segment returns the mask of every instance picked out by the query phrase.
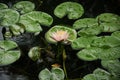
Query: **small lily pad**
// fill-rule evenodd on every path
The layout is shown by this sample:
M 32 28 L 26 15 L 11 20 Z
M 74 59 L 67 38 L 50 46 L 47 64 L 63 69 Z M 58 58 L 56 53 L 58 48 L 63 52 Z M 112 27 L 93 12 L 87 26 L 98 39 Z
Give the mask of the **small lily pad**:
M 97 25 L 98 25 L 98 23 L 96 19 L 94 18 L 82 18 L 84 19 L 80 19 L 74 22 L 73 27 L 74 29 L 78 30 L 84 28 L 91 27 Z
M 19 18 L 19 13 L 17 11 L 10 9 L 2 9 L 4 10 L 0 10 L 0 18 L 1 20 L 0 25 L 5 26 L 10 26 L 18 22 Z
M 21 1 L 13 5 L 13 9 L 17 10 L 18 11 L 22 14 L 27 13 L 33 11 L 35 7 L 34 3 L 33 3 L 29 1 Z
M 55 8 L 54 13 L 58 18 L 62 18 L 67 15 L 68 15 L 68 19 L 77 19 L 81 17 L 83 15 L 84 11 L 84 10 L 81 4 L 74 2 L 66 2 L 62 3 Z
M 6 4 L 2 3 L 0 3 L 0 10 L 5 9 L 9 8 L 8 7 Z
M 53 27 L 45 34 L 45 36 L 46 40 L 51 43 L 57 43 L 57 41 L 52 38 L 52 34 L 53 34 L 58 31 L 62 31 L 67 33 L 68 34 L 68 38 L 64 41 L 63 39 L 63 43 L 66 44 L 68 43 L 66 42 L 70 42 L 70 43 L 74 40 L 76 39 L 77 35 L 76 31 L 75 30 L 70 28 L 66 26 L 63 26 L 57 25 Z M 62 35 L 65 37 L 67 35 Z M 57 36 L 57 35 L 56 34 L 56 36 Z M 58 38 L 59 38 L 59 37 L 58 36 Z

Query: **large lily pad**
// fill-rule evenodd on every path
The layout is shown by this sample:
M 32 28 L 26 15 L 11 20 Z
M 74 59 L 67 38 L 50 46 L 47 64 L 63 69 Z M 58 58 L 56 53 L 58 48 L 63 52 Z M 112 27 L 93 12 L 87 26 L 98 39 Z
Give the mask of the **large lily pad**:
M 120 17 L 118 15 L 111 13 L 103 13 L 99 15 L 95 18 L 100 22 L 109 22 L 118 21 L 119 22 L 120 21 Z
M 68 26 L 63 26 L 57 25 L 53 27 L 45 34 L 45 36 L 46 40 L 50 43 L 57 43 L 57 41 L 52 38 L 52 34 L 53 34 L 58 31 L 64 31 L 68 33 L 68 37 L 67 40 L 64 41 L 63 39 L 63 43 L 66 44 L 67 42 L 71 42 L 70 43 L 76 39 L 77 35 L 76 31 L 73 29 L 66 27 Z M 57 36 L 57 35 L 56 34 L 56 36 Z M 64 34 L 64 36 L 65 36 L 65 35 Z
M 83 48 L 87 48 L 91 47 L 91 45 L 93 41 L 93 40 L 97 38 L 98 37 L 95 36 L 91 37 L 80 37 L 74 40 L 71 45 L 73 49 L 78 50 Z
M 14 62 L 20 58 L 20 50 L 14 48 L 18 48 L 18 46 L 15 42 L 6 40 L 4 41 L 0 41 L 0 66 L 7 65 L 8 65 Z
M 40 25 L 49 26 L 52 24 L 53 20 L 53 18 L 48 14 L 43 12 L 37 11 L 33 11 L 29 13 L 27 13 L 25 14 L 20 17 L 20 19 L 19 23 L 23 24 L 25 27 L 26 31 L 31 32 L 38 32 L 42 31 L 42 29 Z
M 33 11 L 35 7 L 34 3 L 33 3 L 29 1 L 21 1 L 13 5 L 13 9 L 17 10 L 18 11 L 22 14 L 27 13 Z
M 62 18 L 67 15 L 68 15 L 68 18 L 71 19 L 77 19 L 81 17 L 83 15 L 84 11 L 84 10 L 81 4 L 74 2 L 65 2 L 63 3 L 62 3 L 55 8 L 54 13 L 57 17 Z
M 78 52 L 77 54 L 78 58 L 79 58 L 86 61 L 90 61 L 97 60 L 98 59 L 98 55 L 101 53 L 102 49 L 101 48 L 93 47 L 89 47 L 91 48 L 84 49 Z
M 2 3 L 0 3 L 0 10 L 5 9 L 9 8 L 8 7 L 6 4 Z
M 1 20 L 0 25 L 5 26 L 9 26 L 14 24 L 18 22 L 19 18 L 19 13 L 17 11 L 10 9 L 4 9 L 0 10 L 0 22 Z
M 84 28 L 91 27 L 97 25 L 98 25 L 98 23 L 96 19 L 94 18 L 82 18 L 84 19 L 80 19 L 74 22 L 73 27 L 74 29 L 78 30 Z

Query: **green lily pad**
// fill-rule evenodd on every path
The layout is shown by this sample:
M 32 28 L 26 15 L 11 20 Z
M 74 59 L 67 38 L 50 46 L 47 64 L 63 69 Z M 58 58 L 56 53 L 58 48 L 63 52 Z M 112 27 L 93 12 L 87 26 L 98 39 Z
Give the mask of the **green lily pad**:
M 38 60 L 40 57 L 40 48 L 38 47 L 35 47 L 31 48 L 28 54 L 29 58 L 30 58 L 34 61 Z
M 120 30 L 120 23 L 114 21 L 110 23 L 102 23 L 99 25 L 103 26 L 103 32 L 113 32 L 119 30 Z
M 38 76 L 39 80 L 50 80 L 51 76 L 51 72 L 46 68 L 44 69 L 40 72 Z
M 15 42 L 6 40 L 2 41 L 0 41 L 0 66 L 7 65 L 11 64 L 19 59 L 21 54 L 19 53 L 21 53 L 20 50 L 16 49 L 17 47 L 18 49 L 18 46 Z
M 103 27 L 101 26 L 95 25 L 93 26 L 88 28 L 84 28 L 78 31 L 78 35 L 81 36 L 94 36 L 100 34 L 102 31 L 103 33 Z
M 116 21 L 120 22 L 120 19 L 118 15 L 111 13 L 103 13 L 99 15 L 95 18 L 100 22 L 111 22 Z
M 6 4 L 2 3 L 0 3 L 0 10 L 5 9 L 9 8 L 8 7 Z
M 27 13 L 33 11 L 35 7 L 34 3 L 33 3 L 29 1 L 21 1 L 13 5 L 13 9 L 17 10 L 18 11 L 22 14 Z
M 15 43 L 15 42 L 7 40 L 2 40 L 4 41 L 0 41 L 0 48 L 6 51 L 9 50 L 13 49 L 19 46 Z
M 70 41 L 70 43 L 76 39 L 77 35 L 76 31 L 75 30 L 70 28 L 66 26 L 63 26 L 57 25 L 53 27 L 45 34 L 45 36 L 46 40 L 50 43 L 57 43 L 59 41 L 56 41 L 56 40 L 52 38 L 52 34 L 56 33 L 58 31 L 62 31 L 67 33 L 68 34 L 68 38 L 64 41 L 64 40 L 61 41 L 65 44 L 68 44 Z M 62 35 L 63 38 L 64 37 L 67 35 Z M 61 36 L 59 37 L 58 38 L 62 37 Z M 56 36 L 57 37 L 57 33 Z
M 83 15 L 84 11 L 84 10 L 81 4 L 74 2 L 66 2 L 62 3 L 55 8 L 54 13 L 58 18 L 62 18 L 67 15 L 68 15 L 68 19 L 77 19 L 81 17 Z
M 93 41 L 93 40 L 97 38 L 98 37 L 94 36 L 92 37 L 80 37 L 76 39 L 72 42 L 71 47 L 76 50 L 82 49 L 83 48 L 87 48 L 91 47 L 91 45 Z
M 101 48 L 93 47 L 89 47 L 91 48 L 84 49 L 78 52 L 77 54 L 78 58 L 86 61 L 90 61 L 97 60 L 98 59 L 98 55 L 101 53 L 102 49 Z
M 2 9 L 4 10 L 0 10 L 0 18 L 1 20 L 0 25 L 5 26 L 10 26 L 18 22 L 19 18 L 19 13 L 17 11 L 10 9 Z
M 97 27 L 98 23 L 95 18 L 82 18 L 84 19 L 80 19 L 74 22 L 73 27 L 74 29 L 78 30 L 84 28 L 91 27 L 96 25 Z

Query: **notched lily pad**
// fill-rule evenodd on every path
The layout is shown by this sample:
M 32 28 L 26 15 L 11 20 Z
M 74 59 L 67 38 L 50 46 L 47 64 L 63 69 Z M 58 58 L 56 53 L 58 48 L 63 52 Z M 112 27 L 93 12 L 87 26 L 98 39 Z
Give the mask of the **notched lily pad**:
M 33 12 L 27 13 L 25 14 L 20 17 L 20 19 L 19 23 L 23 24 L 25 27 L 26 31 L 31 32 L 41 32 L 42 30 L 42 29 L 40 25 L 49 26 L 52 24 L 53 20 L 53 18 L 48 14 L 43 12 L 37 11 L 31 11 Z
M 18 46 L 15 42 L 6 40 L 4 41 L 0 41 L 0 66 L 12 64 L 14 62 L 19 59 L 21 54 L 20 55 L 20 50 L 16 49 L 17 47 L 18 49 Z
M 0 22 L 1 20 L 0 25 L 5 26 L 10 26 L 18 22 L 19 18 L 19 13 L 17 11 L 10 9 L 2 9 L 4 10 L 0 10 Z
M 34 3 L 33 3 L 29 1 L 21 1 L 13 5 L 13 9 L 17 10 L 18 11 L 22 14 L 27 13 L 33 11 L 35 7 Z
M 5 9 L 9 8 L 8 7 L 6 4 L 2 3 L 0 3 L 0 10 Z
M 45 34 L 45 36 L 46 40 L 50 43 L 56 43 L 60 41 L 61 41 L 65 44 L 71 43 L 72 41 L 76 39 L 77 35 L 76 31 L 73 29 L 66 27 L 68 26 L 63 26 L 57 25 L 53 27 Z
M 77 19 L 81 17 L 83 15 L 84 11 L 84 10 L 81 4 L 74 2 L 66 2 L 62 3 L 55 8 L 54 13 L 58 18 L 62 18 L 67 15 L 68 17 L 68 19 Z
M 82 18 L 84 19 L 80 19 L 74 22 L 73 27 L 74 29 L 78 30 L 84 28 L 91 27 L 96 25 L 97 27 L 98 23 L 97 20 L 94 18 Z

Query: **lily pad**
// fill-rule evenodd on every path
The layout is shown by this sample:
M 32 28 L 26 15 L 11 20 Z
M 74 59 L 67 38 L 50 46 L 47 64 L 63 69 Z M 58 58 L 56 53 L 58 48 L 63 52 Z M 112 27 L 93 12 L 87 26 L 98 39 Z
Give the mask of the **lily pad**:
M 98 23 L 97 20 L 94 18 L 82 18 L 84 19 L 80 19 L 74 22 L 73 27 L 74 29 L 78 30 L 84 28 L 91 27 L 96 25 L 97 27 Z
M 0 66 L 7 65 L 11 64 L 19 59 L 21 54 L 20 55 L 20 50 L 14 48 L 18 48 L 18 46 L 15 42 L 6 40 L 3 41 L 0 41 Z
M 34 61 L 38 60 L 40 57 L 40 48 L 38 47 L 34 47 L 32 48 L 31 48 L 28 54 L 29 57 Z
M 103 13 L 99 15 L 95 18 L 101 23 L 102 22 L 111 22 L 116 21 L 120 22 L 120 19 L 118 15 L 111 13 Z
M 0 3 L 0 10 L 5 9 L 9 8 L 8 7 L 6 4 L 2 3 Z
M 95 25 L 93 26 L 88 28 L 84 28 L 78 31 L 78 35 L 81 36 L 94 36 L 100 34 L 102 31 L 103 33 L 103 27 L 101 26 Z
M 97 60 L 98 59 L 98 55 L 101 53 L 102 49 L 101 48 L 93 47 L 89 47 L 91 48 L 84 49 L 78 52 L 77 54 L 78 58 L 79 58 L 86 61 L 90 61 Z
M 74 2 L 65 2 L 60 4 L 55 8 L 54 13 L 58 18 L 62 18 L 67 15 L 68 17 L 68 19 L 77 19 L 81 17 L 83 15 L 84 11 L 84 10 L 81 4 Z
M 17 10 L 18 11 L 22 14 L 27 13 L 33 11 L 35 7 L 34 3 L 33 3 L 29 1 L 21 1 L 13 5 L 13 9 Z
M 78 50 L 83 48 L 87 48 L 91 47 L 91 45 L 93 41 L 93 40 L 97 38 L 98 37 L 95 36 L 91 37 L 80 37 L 74 40 L 71 45 L 73 49 Z
M 70 28 L 66 26 L 63 26 L 57 25 L 53 27 L 45 34 L 45 36 L 46 40 L 50 43 L 57 43 L 59 41 L 56 41 L 56 40 L 52 38 L 52 34 L 56 33 L 58 31 L 62 31 L 67 33 L 68 34 L 68 38 L 64 41 L 65 40 L 61 41 L 65 44 L 69 43 L 70 41 L 70 43 L 76 39 L 77 35 L 76 31 L 75 30 Z M 66 35 L 63 35 L 64 38 Z M 60 38 L 62 36 L 61 34 Z M 57 36 L 57 35 L 56 34 L 56 36 Z M 59 37 L 58 36 L 58 38 L 59 38 Z
M 18 22 L 19 18 L 19 13 L 17 11 L 10 9 L 2 9 L 4 10 L 0 10 L 0 20 L 1 18 L 0 22 L 1 20 L 0 25 L 5 26 L 10 26 Z

